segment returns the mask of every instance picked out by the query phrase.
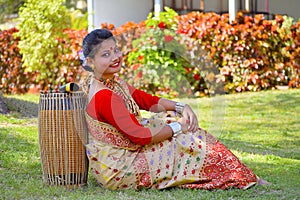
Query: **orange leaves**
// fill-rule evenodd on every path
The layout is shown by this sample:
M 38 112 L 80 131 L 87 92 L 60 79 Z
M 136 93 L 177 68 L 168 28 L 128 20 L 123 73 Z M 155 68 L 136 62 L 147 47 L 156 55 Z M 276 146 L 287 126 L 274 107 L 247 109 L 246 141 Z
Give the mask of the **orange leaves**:
M 276 15 L 275 17 L 276 25 L 279 27 L 281 27 L 283 22 L 284 22 L 284 19 L 282 15 Z
M 1 76 L 0 83 L 0 87 L 2 91 L 7 94 L 12 93 L 24 93 L 28 91 L 30 84 L 27 84 L 31 81 L 33 82 L 35 78 L 35 73 L 25 72 L 22 66 L 22 55 L 20 54 L 18 46 L 19 38 L 13 38 L 13 34 L 19 31 L 15 28 L 6 30 L 0 31 L 0 78 Z
M 201 46 L 209 53 L 213 60 L 220 70 L 220 75 L 218 75 L 218 81 L 223 81 L 229 92 L 249 90 L 255 91 L 266 88 L 272 88 L 279 84 L 288 84 L 288 80 L 293 81 L 293 85 L 299 85 L 300 57 L 300 22 L 291 25 L 290 34 L 286 26 L 283 26 L 285 19 L 282 15 L 277 15 L 274 23 L 269 20 L 265 20 L 263 15 L 256 15 L 253 17 L 243 15 L 243 13 L 238 13 L 235 20 L 232 24 L 228 23 L 228 15 L 218 15 L 214 13 L 191 13 L 181 17 L 179 21 L 178 29 L 181 34 L 185 34 L 200 41 Z
M 116 27 L 112 24 L 103 23 L 99 26 L 102 28 L 105 28 L 109 30 L 112 30 Z

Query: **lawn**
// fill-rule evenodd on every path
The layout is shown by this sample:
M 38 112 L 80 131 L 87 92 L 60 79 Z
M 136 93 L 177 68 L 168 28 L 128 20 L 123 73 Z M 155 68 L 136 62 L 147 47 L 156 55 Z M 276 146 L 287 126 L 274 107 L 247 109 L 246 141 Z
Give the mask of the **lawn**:
M 91 175 L 89 175 L 88 186 L 74 190 L 67 190 L 62 187 L 50 187 L 45 184 L 42 178 L 41 160 L 39 154 L 37 114 L 39 95 L 5 96 L 8 105 L 12 112 L 8 115 L 0 115 L 0 199 L 108 199 L 160 199 L 237 199 L 300 199 L 300 90 L 287 90 L 283 91 L 266 91 L 254 93 L 245 93 L 198 99 L 181 99 L 181 101 L 188 103 L 193 107 L 198 115 L 200 126 L 208 130 L 218 138 L 258 175 L 273 183 L 269 186 L 256 186 L 245 191 L 235 189 L 225 190 L 216 190 L 210 191 L 198 190 L 169 189 L 164 191 L 148 190 L 136 191 L 132 190 L 124 191 L 111 191 L 99 187 Z

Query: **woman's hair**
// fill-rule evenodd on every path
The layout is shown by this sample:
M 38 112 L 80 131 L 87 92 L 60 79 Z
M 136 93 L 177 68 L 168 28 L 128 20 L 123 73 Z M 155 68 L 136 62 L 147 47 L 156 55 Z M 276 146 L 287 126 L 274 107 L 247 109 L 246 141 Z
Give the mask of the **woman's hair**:
M 110 38 L 114 40 L 116 39 L 113 36 L 112 32 L 107 29 L 96 29 L 94 30 L 88 34 L 86 36 L 83 40 L 82 46 L 83 50 L 83 54 L 86 59 L 88 57 L 93 58 L 99 48 L 99 47 L 103 41 Z

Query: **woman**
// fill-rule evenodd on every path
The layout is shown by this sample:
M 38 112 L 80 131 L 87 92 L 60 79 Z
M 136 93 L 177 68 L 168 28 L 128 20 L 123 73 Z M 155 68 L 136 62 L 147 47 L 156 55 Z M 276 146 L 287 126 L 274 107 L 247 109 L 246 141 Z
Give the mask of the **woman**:
M 87 35 L 83 41 L 83 53 L 80 58 L 85 69 L 92 72 L 93 77 L 89 83 L 87 113 L 86 117 L 89 129 L 89 142 L 87 146 L 87 153 L 93 174 L 101 186 L 115 190 L 132 188 L 136 189 L 145 188 L 152 188 L 161 189 L 173 187 L 208 189 L 225 189 L 231 187 L 246 189 L 258 183 L 258 177 L 223 145 L 210 134 L 198 127 L 198 121 L 197 117 L 189 105 L 153 96 L 133 87 L 117 76 L 121 68 L 122 56 L 115 39 L 110 31 L 105 29 L 96 29 Z M 140 109 L 151 111 L 156 114 L 145 120 L 140 116 Z M 171 118 L 167 115 L 167 111 L 175 111 L 177 115 Z

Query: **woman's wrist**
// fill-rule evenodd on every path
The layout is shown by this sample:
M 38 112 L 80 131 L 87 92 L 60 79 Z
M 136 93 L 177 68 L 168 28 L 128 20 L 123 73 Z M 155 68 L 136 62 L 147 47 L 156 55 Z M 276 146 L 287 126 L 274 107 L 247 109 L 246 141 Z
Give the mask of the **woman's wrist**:
M 172 130 L 173 134 L 172 133 L 172 137 L 175 137 L 183 133 L 182 131 L 182 127 L 180 123 L 178 122 L 174 122 L 167 124 Z
M 185 103 L 180 102 L 176 102 L 175 106 L 175 110 L 178 114 L 182 114 L 183 112 L 183 110 L 186 105 Z

